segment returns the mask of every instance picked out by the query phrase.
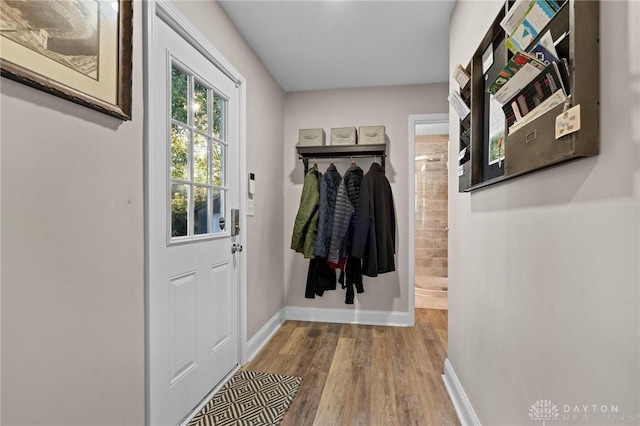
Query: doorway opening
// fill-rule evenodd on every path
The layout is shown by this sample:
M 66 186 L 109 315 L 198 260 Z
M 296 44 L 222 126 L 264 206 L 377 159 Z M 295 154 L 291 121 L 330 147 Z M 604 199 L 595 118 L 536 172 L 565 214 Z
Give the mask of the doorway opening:
M 448 115 L 437 114 L 422 116 L 413 120 L 413 180 L 414 192 L 413 203 L 414 249 L 413 257 L 414 265 L 414 291 L 416 308 L 448 310 L 448 154 L 449 136 Z

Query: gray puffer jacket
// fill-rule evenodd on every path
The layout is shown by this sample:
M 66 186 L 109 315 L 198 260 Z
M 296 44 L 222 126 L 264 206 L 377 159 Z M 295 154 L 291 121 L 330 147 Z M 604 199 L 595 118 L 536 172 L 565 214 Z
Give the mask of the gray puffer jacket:
M 332 163 L 322 177 L 320 185 L 320 200 L 318 230 L 314 253 L 316 257 L 327 258 L 333 229 L 334 214 L 338 189 L 340 183 L 342 178 L 335 166 Z

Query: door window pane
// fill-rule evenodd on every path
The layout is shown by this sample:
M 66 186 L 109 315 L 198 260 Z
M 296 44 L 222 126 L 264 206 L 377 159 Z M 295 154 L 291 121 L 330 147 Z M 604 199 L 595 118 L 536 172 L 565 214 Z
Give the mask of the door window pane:
M 208 194 L 209 188 L 195 185 L 194 190 L 194 209 L 193 213 L 194 223 L 194 235 L 204 234 L 208 233 Z
M 219 224 L 220 218 L 224 216 L 225 209 L 224 208 L 226 191 L 219 189 L 213 189 L 212 192 L 213 196 L 212 199 L 213 221 L 213 233 L 223 232 Z M 225 229 L 227 230 L 230 225 L 230 221 L 227 222 L 229 223 L 225 223 Z
M 213 136 L 219 139 L 224 139 L 224 132 L 223 134 L 224 126 L 224 112 L 226 101 L 217 95 L 214 95 L 213 100 Z
M 208 138 L 196 133 L 194 139 L 193 153 L 194 165 L 194 181 L 200 183 L 208 183 Z
M 172 118 L 186 124 L 187 123 L 188 101 L 188 75 L 173 65 L 172 70 L 172 85 L 171 110 Z
M 225 166 L 227 146 L 225 142 L 225 119 L 227 100 L 215 94 L 215 89 L 202 80 L 176 66 L 172 66 L 171 96 L 170 160 L 168 165 L 171 178 L 169 183 L 171 220 L 170 232 L 171 238 L 200 236 L 209 234 L 229 232 L 229 225 L 221 229 L 220 220 L 225 217 L 225 205 L 226 189 L 220 188 L 225 186 Z
M 212 184 L 215 185 L 220 186 L 224 185 L 224 153 L 225 147 L 221 144 L 213 141 L 212 146 Z
M 187 236 L 187 210 L 189 194 L 188 186 L 184 184 L 172 184 L 171 189 L 171 233 L 172 237 Z
M 175 179 L 180 179 L 187 180 L 189 168 L 188 165 L 189 130 L 182 126 L 172 125 L 171 128 L 171 177 Z
M 206 133 L 208 132 L 208 109 L 207 98 L 208 92 L 207 88 L 197 81 L 194 81 L 194 100 L 193 104 L 194 118 L 194 125 L 197 129 L 202 131 Z

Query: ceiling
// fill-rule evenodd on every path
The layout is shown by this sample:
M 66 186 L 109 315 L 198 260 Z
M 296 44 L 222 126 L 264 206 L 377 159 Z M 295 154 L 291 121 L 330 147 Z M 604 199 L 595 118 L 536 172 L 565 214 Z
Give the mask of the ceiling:
M 447 82 L 449 73 L 449 20 L 455 0 L 400 1 L 396 0 L 378 1 L 307 1 L 299 0 L 277 1 L 268 0 L 256 1 L 220 0 L 219 2 L 231 20 L 283 89 L 288 92 L 295 91 Z

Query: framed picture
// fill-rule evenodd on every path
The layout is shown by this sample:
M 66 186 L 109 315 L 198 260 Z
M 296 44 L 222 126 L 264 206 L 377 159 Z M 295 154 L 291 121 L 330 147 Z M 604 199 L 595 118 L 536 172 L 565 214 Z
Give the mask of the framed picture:
M 0 0 L 0 68 L 3 76 L 124 120 L 131 120 L 132 1 L 127 0 Z

